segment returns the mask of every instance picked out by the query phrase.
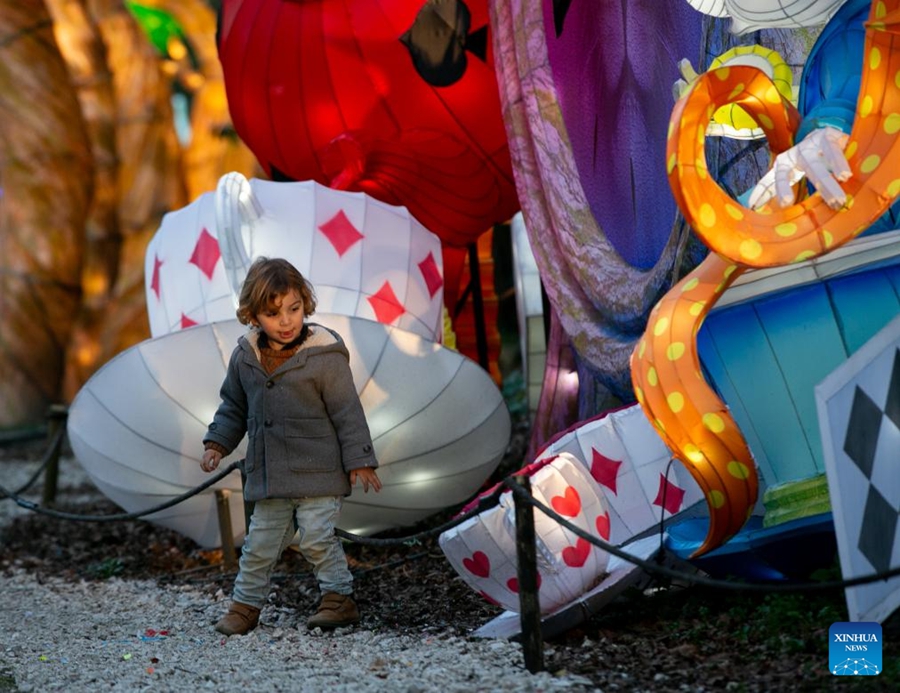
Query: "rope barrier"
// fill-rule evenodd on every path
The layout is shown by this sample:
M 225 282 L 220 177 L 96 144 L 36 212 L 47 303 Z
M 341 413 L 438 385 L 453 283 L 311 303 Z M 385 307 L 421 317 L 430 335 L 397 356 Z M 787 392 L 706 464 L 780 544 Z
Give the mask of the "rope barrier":
M 178 504 L 200 493 L 221 480 L 236 469 L 238 469 L 239 463 L 234 461 L 233 463 L 200 485 L 166 502 L 138 512 L 103 515 L 86 515 L 63 512 L 41 507 L 0 486 L 0 497 L 9 498 L 21 507 L 39 514 L 66 520 L 88 522 L 105 522 L 135 519 L 163 510 Z
M 766 592 L 796 592 L 812 590 L 823 591 L 834 590 L 877 582 L 900 575 L 900 566 L 888 570 L 844 580 L 808 582 L 750 581 L 724 580 L 702 576 L 666 566 L 658 562 L 638 558 L 620 547 L 603 540 L 575 525 L 552 509 L 535 500 L 529 492 L 514 482 L 513 475 L 502 480 L 490 495 L 483 497 L 473 509 L 437 526 L 409 535 L 391 538 L 366 537 L 339 529 L 335 532 L 340 538 L 363 545 L 376 546 L 414 545 L 422 540 L 435 537 L 498 504 L 501 493 L 509 490 L 579 537 L 614 556 L 639 567 L 651 574 L 711 588 L 739 591 Z M 21 493 L 33 484 L 59 449 L 65 429 L 61 427 L 52 438 L 37 470 L 25 485 L 13 492 L 0 485 L 0 499 L 10 499 L 24 509 L 57 519 L 85 522 L 109 522 L 141 518 L 174 506 L 206 490 L 239 468 L 239 462 L 234 462 L 198 486 L 161 504 L 136 512 L 101 515 L 85 515 L 58 511 L 40 506 L 21 497 Z M 663 532 L 660 531 L 660 545 L 663 549 Z
M 334 530 L 337 536 L 362 545 L 385 546 L 403 544 L 413 544 L 425 539 L 438 536 L 445 531 L 461 524 L 469 519 L 498 504 L 499 495 L 505 490 L 501 484 L 489 495 L 480 500 L 475 508 L 440 525 L 414 534 L 396 538 L 388 538 L 366 537 L 338 529 Z
M 11 498 L 17 497 L 31 487 L 45 470 L 54 457 L 59 451 L 65 431 L 64 427 L 59 427 L 50 440 L 49 446 L 42 459 L 37 469 L 25 484 L 10 494 L 0 485 L 0 499 Z
M 649 572 L 708 587 L 740 591 L 792 592 L 814 590 L 824 591 L 861 585 L 885 580 L 900 574 L 900 565 L 889 570 L 845 580 L 785 583 L 777 581 L 758 581 L 752 582 L 724 580 L 699 576 L 636 557 L 619 547 L 609 543 L 576 526 L 550 508 L 536 500 L 528 493 L 523 499 L 565 528 L 599 548 Z M 523 490 L 511 484 L 512 492 L 523 497 Z

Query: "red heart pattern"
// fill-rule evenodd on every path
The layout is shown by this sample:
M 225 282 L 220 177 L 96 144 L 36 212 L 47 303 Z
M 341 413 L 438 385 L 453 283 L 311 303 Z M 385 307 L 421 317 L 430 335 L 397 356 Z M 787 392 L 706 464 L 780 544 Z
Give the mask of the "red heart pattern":
M 507 581 L 507 587 L 514 593 L 519 593 L 519 584 L 517 578 L 513 577 Z M 539 572 L 537 575 L 537 586 L 539 590 L 542 582 L 542 577 Z
M 574 517 L 578 515 L 581 510 L 581 502 L 580 497 L 576 489 L 569 485 L 562 496 L 554 496 L 551 500 L 551 505 L 554 510 L 561 515 L 569 517 Z
M 463 558 L 463 566 L 470 572 L 478 577 L 485 578 L 490 574 L 490 561 L 487 555 L 481 551 L 475 551 L 471 558 Z
M 595 522 L 596 528 L 599 534 L 603 539 L 608 541 L 610 538 L 610 520 L 609 513 L 608 512 L 597 516 Z
M 585 538 L 579 538 L 574 546 L 569 546 L 564 549 L 561 554 L 564 562 L 569 566 L 575 568 L 582 567 L 586 561 L 591 551 L 591 544 Z

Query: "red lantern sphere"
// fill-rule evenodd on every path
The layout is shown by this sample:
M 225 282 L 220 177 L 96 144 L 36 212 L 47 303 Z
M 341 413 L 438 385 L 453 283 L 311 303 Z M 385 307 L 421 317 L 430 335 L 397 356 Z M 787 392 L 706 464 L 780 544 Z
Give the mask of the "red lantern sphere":
M 387 203 L 406 206 L 415 217 L 447 245 L 462 247 L 472 242 L 494 223 L 507 220 L 519 209 L 493 62 L 486 0 L 222 0 L 218 44 L 231 116 L 236 130 L 273 180 L 313 180 L 334 188 L 364 192 Z

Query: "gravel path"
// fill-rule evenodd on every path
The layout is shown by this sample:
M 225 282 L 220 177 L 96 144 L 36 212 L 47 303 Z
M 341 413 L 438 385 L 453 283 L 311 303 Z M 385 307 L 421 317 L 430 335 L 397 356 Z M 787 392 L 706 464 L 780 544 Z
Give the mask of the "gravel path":
M 355 628 L 326 633 L 304 629 L 306 615 L 270 605 L 263 610 L 260 627 L 248 635 L 223 638 L 211 626 L 228 606 L 225 594 L 211 596 L 190 585 L 159 585 L 152 581 L 112 580 L 73 582 L 54 577 L 38 581 L 34 574 L 12 563 L 0 575 L 0 590 L 5 603 L 0 613 L 0 691 L 182 691 L 187 690 L 236 691 L 400 691 L 406 693 L 434 691 L 592 691 L 590 680 L 574 675 L 530 674 L 524 667 L 521 647 L 514 642 L 435 634 L 408 634 Z M 37 463 L 3 460 L 0 485 L 12 490 L 26 482 Z M 61 487 L 81 487 L 86 480 L 83 470 L 71 458 L 63 457 L 60 472 Z M 0 527 L 25 511 L 8 500 L 0 500 Z

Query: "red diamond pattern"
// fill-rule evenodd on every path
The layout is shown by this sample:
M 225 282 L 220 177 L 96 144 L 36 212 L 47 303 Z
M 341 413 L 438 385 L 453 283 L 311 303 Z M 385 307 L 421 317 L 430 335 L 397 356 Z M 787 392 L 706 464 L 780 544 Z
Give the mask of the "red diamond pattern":
M 154 255 L 154 264 L 151 281 L 151 288 L 158 300 L 160 297 L 160 269 L 163 263 L 158 257 L 158 255 Z
M 212 279 L 213 272 L 221 256 L 219 245 L 216 239 L 211 236 L 204 226 L 199 236 L 192 255 L 189 262 L 196 265 L 207 277 L 208 279 Z
M 436 292 L 443 286 L 443 280 L 433 255 L 430 251 L 428 256 L 418 264 L 420 270 L 431 298 L 434 298 Z
M 181 330 L 198 324 L 197 322 L 191 319 L 182 313 L 180 322 Z
M 597 482 L 610 489 L 613 493 L 617 495 L 617 474 L 623 462 L 610 459 L 599 453 L 596 449 L 592 448 L 592 454 L 591 475 Z
M 364 237 L 348 219 L 343 210 L 340 210 L 337 214 L 328 221 L 320 225 L 318 228 L 329 241 L 335 249 L 339 257 L 342 257 L 345 252 Z
M 385 324 L 391 324 L 401 315 L 407 311 L 397 298 L 388 281 L 386 281 L 376 293 L 367 299 L 372 307 L 378 321 Z
M 653 501 L 653 505 L 659 506 L 663 506 L 663 497 L 665 501 L 664 509 L 671 514 L 678 512 L 682 505 L 685 491 L 671 482 L 667 481 L 664 475 L 660 474 L 660 483 L 656 499 Z

